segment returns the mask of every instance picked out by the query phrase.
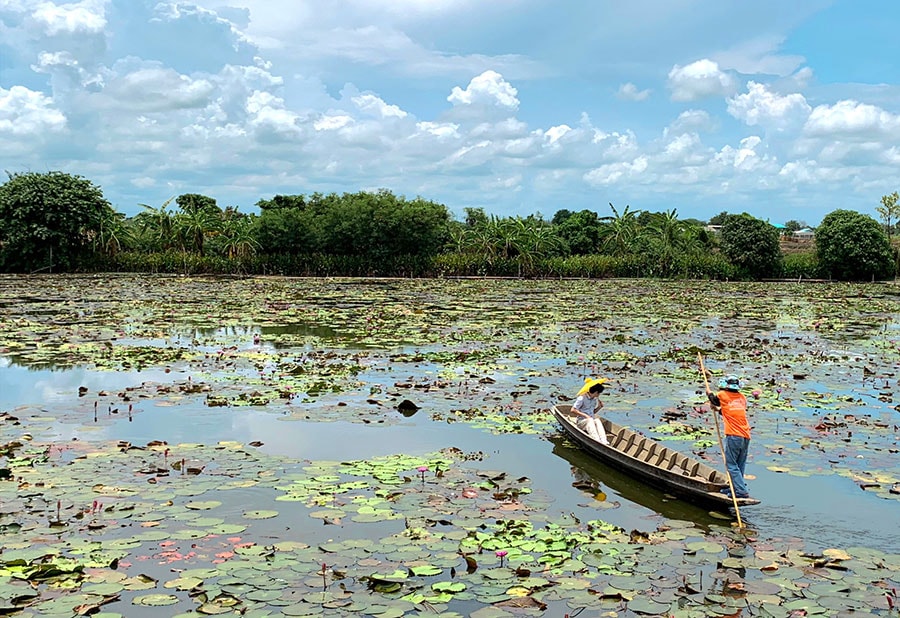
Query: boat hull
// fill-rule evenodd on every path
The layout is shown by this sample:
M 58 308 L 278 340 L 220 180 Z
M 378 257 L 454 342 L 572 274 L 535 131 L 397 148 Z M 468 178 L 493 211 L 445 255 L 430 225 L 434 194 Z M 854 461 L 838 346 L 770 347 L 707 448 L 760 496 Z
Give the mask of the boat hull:
M 713 505 L 726 508 L 734 505 L 733 498 L 720 492 L 729 487 L 728 480 L 724 474 L 702 462 L 671 449 L 652 439 L 602 418 L 610 445 L 605 445 L 594 439 L 577 425 L 578 415 L 571 412 L 571 407 L 567 405 L 557 405 L 552 408 L 552 412 L 570 438 L 598 459 L 660 489 L 664 490 L 686 501 L 708 506 Z M 737 498 L 738 507 L 760 504 L 759 500 L 752 498 Z

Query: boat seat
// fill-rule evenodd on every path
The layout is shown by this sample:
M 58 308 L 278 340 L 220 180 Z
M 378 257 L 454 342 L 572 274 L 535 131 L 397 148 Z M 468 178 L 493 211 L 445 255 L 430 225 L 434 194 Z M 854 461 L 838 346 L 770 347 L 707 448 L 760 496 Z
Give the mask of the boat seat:
M 667 448 L 662 448 L 658 454 L 655 464 L 656 467 L 664 467 L 668 460 L 670 454 Z
M 642 452 L 645 447 L 646 443 L 646 438 L 641 438 L 641 439 L 632 444 L 632 446 L 628 449 L 627 453 L 633 457 L 638 458 L 639 454 Z
M 620 432 L 615 434 L 608 432 L 608 436 L 609 442 L 612 447 L 616 448 L 621 441 L 623 440 L 624 432 Z
M 642 459 L 646 462 L 650 462 L 656 452 L 658 445 L 655 443 L 651 443 L 645 454 L 642 454 Z
M 698 472 L 700 468 L 700 462 L 695 462 L 692 467 L 691 467 L 689 472 L 689 476 L 694 477 L 698 476 Z
M 626 454 L 633 444 L 637 434 L 631 433 L 624 445 L 619 450 Z M 623 440 L 624 442 L 624 437 Z
M 671 471 L 678 467 L 682 467 L 686 462 L 686 458 L 679 453 L 673 453 L 673 454 L 668 464 L 667 469 Z

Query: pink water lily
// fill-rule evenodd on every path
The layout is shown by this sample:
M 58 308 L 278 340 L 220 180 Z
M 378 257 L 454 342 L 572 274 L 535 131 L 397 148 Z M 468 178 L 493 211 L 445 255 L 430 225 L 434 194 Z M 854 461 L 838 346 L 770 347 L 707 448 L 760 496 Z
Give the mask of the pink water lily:
M 502 568 L 504 560 L 504 559 L 508 554 L 509 553 L 505 550 L 497 550 L 495 553 L 496 556 L 500 558 L 500 565 Z

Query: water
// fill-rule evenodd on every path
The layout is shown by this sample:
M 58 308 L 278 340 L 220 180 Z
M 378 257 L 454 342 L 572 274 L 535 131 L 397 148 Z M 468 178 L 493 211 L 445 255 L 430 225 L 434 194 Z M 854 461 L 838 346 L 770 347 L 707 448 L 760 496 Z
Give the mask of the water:
M 258 442 L 260 451 L 298 461 L 347 461 L 401 453 L 425 454 L 452 447 L 479 456 L 464 464 L 530 478 L 533 490 L 552 497 L 550 514 L 602 519 L 628 530 L 654 530 L 668 520 L 688 520 L 707 530 L 724 523 L 708 511 L 672 498 L 600 463 L 566 441 L 559 428 L 548 422 L 539 433 L 498 435 L 463 420 L 454 411 L 480 409 L 494 417 L 543 411 L 578 388 L 585 374 L 611 377 L 603 411 L 616 422 L 650 432 L 665 410 L 680 410 L 689 424 L 710 427 L 709 415 L 692 412 L 701 401 L 695 351 L 702 350 L 714 372 L 738 372 L 764 395 L 752 408 L 754 431 L 749 466 L 751 493 L 763 503 L 742 510 L 742 518 L 761 540 L 802 539 L 808 551 L 859 546 L 899 553 L 900 500 L 860 489 L 858 481 L 871 472 L 900 483 L 896 406 L 900 368 L 896 301 L 873 287 L 861 298 L 845 289 L 631 282 L 399 282 L 377 285 L 359 281 L 331 287 L 327 281 L 250 280 L 239 281 L 120 278 L 109 281 L 110 291 L 90 280 L 46 278 L 24 281 L 0 278 L 0 319 L 6 320 L 0 346 L 0 411 L 25 410 L 39 417 L 40 434 L 61 442 L 126 441 L 140 446 L 152 440 L 176 443 Z M 118 393 L 147 384 L 178 385 L 192 379 L 209 385 L 219 395 L 273 390 L 263 373 L 276 385 L 297 384 L 307 377 L 323 383 L 322 394 L 297 393 L 290 403 L 275 398 L 266 406 L 207 407 L 204 395 L 134 396 L 130 419 Z M 97 371 L 88 363 L 54 364 L 52 352 L 65 342 L 102 340 L 125 352 L 181 350 L 185 359 L 132 370 Z M 283 506 L 295 523 L 290 531 L 271 529 L 268 535 L 327 540 L 345 533 L 303 516 L 299 507 Z M 246 504 L 271 498 L 271 492 L 251 488 L 232 493 L 222 512 L 239 514 Z M 604 298 L 597 306 L 559 308 L 558 297 Z M 821 433 L 814 427 L 829 414 L 848 426 Z M 406 397 L 422 408 L 407 418 L 392 408 Z M 308 360 L 300 375 L 286 373 L 299 358 Z M 722 467 L 715 447 L 709 453 L 711 464 Z M 207 299 L 205 303 L 181 303 L 186 297 Z M 117 304 L 109 298 L 129 298 L 129 304 Z M 45 295 L 41 286 L 61 288 Z M 101 402 L 94 422 L 93 401 Z M 674 445 L 689 451 L 690 441 Z

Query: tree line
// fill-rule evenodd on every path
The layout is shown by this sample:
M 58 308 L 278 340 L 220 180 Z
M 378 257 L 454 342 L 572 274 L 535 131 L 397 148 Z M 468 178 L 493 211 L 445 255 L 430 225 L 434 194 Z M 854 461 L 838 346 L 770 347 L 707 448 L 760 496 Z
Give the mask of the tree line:
M 259 214 L 242 213 L 235 207 L 220 208 L 214 198 L 199 194 L 181 194 L 157 206 L 142 204 L 139 214 L 130 218 L 115 210 L 96 185 L 83 177 L 56 171 L 10 174 L 0 189 L 0 272 L 118 271 L 304 275 L 591 277 L 643 277 L 731 279 L 814 278 L 879 281 L 897 273 L 898 251 L 891 244 L 891 233 L 899 218 L 897 193 L 881 198 L 881 224 L 869 216 L 842 209 L 828 214 L 815 231 L 815 242 L 806 250 L 785 252 L 781 230 L 751 214 L 722 212 L 708 222 L 680 218 L 676 210 L 652 212 L 609 206 L 608 216 L 592 210 L 558 210 L 549 221 L 538 215 L 503 217 L 487 213 L 484 208 L 465 208 L 463 221 L 455 220 L 445 205 L 419 197 L 410 200 L 386 190 L 340 194 L 280 195 L 258 201 Z M 792 221 L 785 228 L 798 230 L 804 223 Z

